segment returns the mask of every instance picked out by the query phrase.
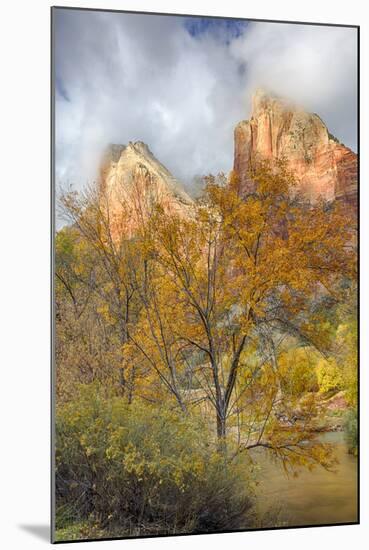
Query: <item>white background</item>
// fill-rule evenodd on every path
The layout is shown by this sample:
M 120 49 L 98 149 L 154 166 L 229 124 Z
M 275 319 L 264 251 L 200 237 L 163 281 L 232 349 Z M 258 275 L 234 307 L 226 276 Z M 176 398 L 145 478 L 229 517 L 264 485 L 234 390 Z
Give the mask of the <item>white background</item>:
M 0 372 L 1 409 L 0 454 L 0 545 L 7 550 L 41 548 L 48 544 L 49 498 L 49 362 L 50 337 L 49 316 L 49 196 L 50 182 L 49 125 L 49 79 L 50 17 L 48 0 L 8 0 L 1 5 L 0 27 L 0 137 L 1 141 L 0 196 L 0 240 L 1 246 L 0 321 L 1 325 Z M 242 17 L 355 24 L 361 24 L 361 243 L 362 294 L 361 427 L 361 525 L 338 527 L 126 541 L 90 543 L 88 548 L 124 547 L 128 549 L 139 548 L 215 548 L 230 545 L 235 549 L 256 546 L 260 548 L 306 549 L 332 547 L 336 549 L 367 548 L 369 537 L 369 523 L 368 404 L 368 307 L 368 250 L 366 246 L 369 220 L 368 181 L 368 34 L 369 22 L 365 12 L 366 2 L 358 0 L 312 0 L 301 2 L 294 0 L 261 0 L 253 2 L 229 0 L 222 2 L 199 0 L 126 0 L 95 0 L 68 2 L 60 0 L 59 5 L 218 15 L 229 15 Z

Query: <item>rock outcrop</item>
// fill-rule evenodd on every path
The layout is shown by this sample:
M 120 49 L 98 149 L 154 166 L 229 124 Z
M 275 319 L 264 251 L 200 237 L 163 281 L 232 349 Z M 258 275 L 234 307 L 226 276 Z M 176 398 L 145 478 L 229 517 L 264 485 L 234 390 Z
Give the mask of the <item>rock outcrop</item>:
M 327 200 L 342 199 L 355 206 L 357 201 L 357 155 L 331 135 L 323 122 L 317 114 L 311 114 L 280 98 L 272 96 L 259 89 L 253 96 L 252 105 L 252 112 L 250 120 L 241 121 L 235 128 L 235 140 L 234 169 L 239 176 L 243 192 L 252 191 L 252 183 L 248 177 L 248 165 L 260 159 L 286 159 L 288 167 L 294 174 L 298 184 L 298 189 L 307 198 L 313 202 L 321 197 Z
M 179 182 L 155 157 L 145 143 L 138 141 L 127 145 L 110 145 L 105 153 L 100 172 L 100 183 L 102 194 L 102 199 L 109 210 L 110 226 L 114 236 L 123 233 L 129 237 L 148 220 L 158 204 L 167 212 L 186 217 L 192 209 L 193 201 L 184 190 Z

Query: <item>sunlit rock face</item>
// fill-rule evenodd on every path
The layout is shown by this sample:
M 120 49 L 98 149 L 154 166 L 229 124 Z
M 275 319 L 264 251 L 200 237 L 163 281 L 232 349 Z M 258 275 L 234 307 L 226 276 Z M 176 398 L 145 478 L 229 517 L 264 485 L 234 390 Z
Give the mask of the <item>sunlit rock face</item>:
M 238 173 L 243 190 L 247 192 L 252 189 L 252 183 L 248 177 L 248 165 L 260 159 L 286 159 L 288 167 L 295 176 L 299 190 L 305 197 L 313 202 L 322 196 L 325 200 L 342 199 L 349 204 L 356 206 L 357 198 L 357 155 L 331 135 L 323 122 L 317 114 L 308 113 L 283 99 L 270 95 L 259 89 L 253 96 L 251 119 L 240 122 L 235 129 L 234 170 Z
M 107 210 L 111 230 L 114 237 L 123 234 L 129 237 L 133 236 L 139 228 L 143 228 L 158 205 L 167 213 L 187 217 L 192 208 L 193 201 L 174 177 L 154 156 L 145 143 L 139 141 L 126 145 L 110 145 L 107 150 L 102 163 L 100 173 L 102 205 Z

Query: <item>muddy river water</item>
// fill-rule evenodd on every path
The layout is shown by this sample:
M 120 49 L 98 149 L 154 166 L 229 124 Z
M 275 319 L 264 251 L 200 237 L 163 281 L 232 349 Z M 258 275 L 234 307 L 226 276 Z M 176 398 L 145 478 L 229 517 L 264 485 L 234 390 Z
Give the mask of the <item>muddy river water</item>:
M 264 515 L 273 510 L 279 510 L 277 524 L 286 526 L 315 525 L 353 522 L 357 521 L 357 459 L 348 453 L 342 432 L 331 432 L 323 435 L 321 439 L 334 444 L 336 455 L 339 461 L 335 472 L 329 472 L 320 467 L 315 468 L 312 472 L 303 469 L 297 478 L 287 478 L 282 468 L 274 463 L 264 455 L 261 459 L 260 484 L 257 491 L 260 512 Z

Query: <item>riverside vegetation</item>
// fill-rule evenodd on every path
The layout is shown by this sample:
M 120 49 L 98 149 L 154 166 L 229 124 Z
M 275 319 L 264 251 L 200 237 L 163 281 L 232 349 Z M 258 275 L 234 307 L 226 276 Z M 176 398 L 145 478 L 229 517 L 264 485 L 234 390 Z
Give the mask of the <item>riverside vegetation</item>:
M 155 200 L 134 233 L 123 230 L 133 212 L 122 194 L 118 221 L 115 204 L 113 224 L 108 193 L 97 185 L 82 193 L 64 193 L 59 205 L 68 224 L 56 234 L 56 533 L 59 540 L 162 534 L 211 532 L 278 525 L 277 510 L 261 516 L 257 511 L 255 489 L 263 472 L 258 460 L 260 451 L 272 457 L 289 476 L 302 469 L 324 468 L 333 471 L 337 465 L 333 446 L 318 436 L 322 430 L 345 428 L 350 451 L 356 453 L 357 365 L 356 286 L 356 250 L 352 226 L 341 201 L 308 203 L 295 188 L 295 183 L 284 162 L 260 162 L 249 169 L 249 178 L 254 182 L 253 192 L 244 194 L 235 171 L 228 178 L 207 176 L 204 194 L 195 201 L 188 216 L 166 211 Z M 133 202 L 141 208 L 140 195 Z

